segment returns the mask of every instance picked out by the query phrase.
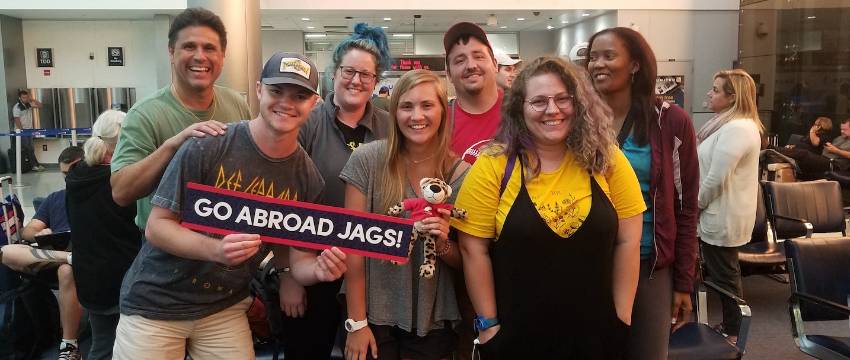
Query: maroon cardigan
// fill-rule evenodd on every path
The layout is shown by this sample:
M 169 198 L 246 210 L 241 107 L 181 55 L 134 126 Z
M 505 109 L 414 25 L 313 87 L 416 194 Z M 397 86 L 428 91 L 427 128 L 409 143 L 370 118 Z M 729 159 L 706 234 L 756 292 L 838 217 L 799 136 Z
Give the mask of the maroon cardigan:
M 656 122 L 649 127 L 649 139 L 651 147 L 651 171 L 650 194 L 652 201 L 655 256 L 653 269 L 661 269 L 673 265 L 673 285 L 675 291 L 689 293 L 693 291 L 695 277 L 697 249 L 696 227 L 698 218 L 699 165 L 696 149 L 697 145 L 693 125 L 687 113 L 678 106 L 659 101 L 656 109 L 659 116 Z

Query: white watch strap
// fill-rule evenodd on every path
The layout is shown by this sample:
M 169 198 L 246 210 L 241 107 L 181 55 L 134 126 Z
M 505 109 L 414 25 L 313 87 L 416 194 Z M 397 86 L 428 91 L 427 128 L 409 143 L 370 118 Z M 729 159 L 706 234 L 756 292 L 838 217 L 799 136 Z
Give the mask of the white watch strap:
M 345 322 L 345 329 L 349 332 L 354 332 L 363 328 L 367 326 L 368 324 L 368 320 L 366 319 L 359 321 L 355 321 L 352 319 L 347 319 Z

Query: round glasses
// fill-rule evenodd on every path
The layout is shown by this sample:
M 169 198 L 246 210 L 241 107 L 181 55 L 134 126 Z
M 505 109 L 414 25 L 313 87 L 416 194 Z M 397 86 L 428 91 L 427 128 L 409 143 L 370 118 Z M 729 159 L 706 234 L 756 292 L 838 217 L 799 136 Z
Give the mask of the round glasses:
M 354 78 L 355 74 L 359 74 L 360 81 L 363 83 L 369 84 L 373 83 L 376 79 L 378 75 L 365 71 L 359 71 L 352 67 L 348 66 L 339 66 L 341 73 L 343 79 L 347 80 L 351 80 Z
M 572 108 L 573 104 L 574 97 L 572 95 L 562 94 L 551 96 L 536 96 L 525 101 L 527 102 L 533 110 L 540 112 L 545 112 L 550 104 L 550 100 L 554 100 L 555 106 L 560 109 L 564 110 Z

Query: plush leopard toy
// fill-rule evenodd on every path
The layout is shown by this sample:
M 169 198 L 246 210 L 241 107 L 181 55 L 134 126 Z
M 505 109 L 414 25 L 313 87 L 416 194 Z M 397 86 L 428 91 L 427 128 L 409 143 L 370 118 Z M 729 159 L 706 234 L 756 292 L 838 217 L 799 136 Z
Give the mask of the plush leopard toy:
M 423 198 L 406 199 L 389 209 L 387 213 L 392 216 L 399 216 L 405 211 L 411 211 L 411 219 L 415 220 L 408 251 L 408 258 L 411 254 L 417 240 L 423 240 L 424 261 L 420 268 L 420 276 L 426 278 L 432 278 L 435 272 L 436 264 L 436 237 L 426 230 L 421 230 L 421 220 L 434 216 L 439 216 L 438 209 L 444 209 L 451 210 L 451 218 L 466 219 L 467 210 L 455 208 L 450 204 L 443 203 L 452 195 L 452 188 L 442 180 L 437 178 L 424 178 L 419 182 Z

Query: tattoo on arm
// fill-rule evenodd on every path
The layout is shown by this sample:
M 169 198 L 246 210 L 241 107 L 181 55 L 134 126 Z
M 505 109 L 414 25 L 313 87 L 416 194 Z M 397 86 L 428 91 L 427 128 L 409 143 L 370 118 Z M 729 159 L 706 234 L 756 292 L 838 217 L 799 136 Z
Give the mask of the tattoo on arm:
M 57 266 L 60 264 L 66 263 L 67 259 L 63 252 L 58 252 L 50 250 L 32 248 L 30 251 L 34 261 L 24 267 L 24 271 L 33 274 L 37 273 L 48 267 Z

